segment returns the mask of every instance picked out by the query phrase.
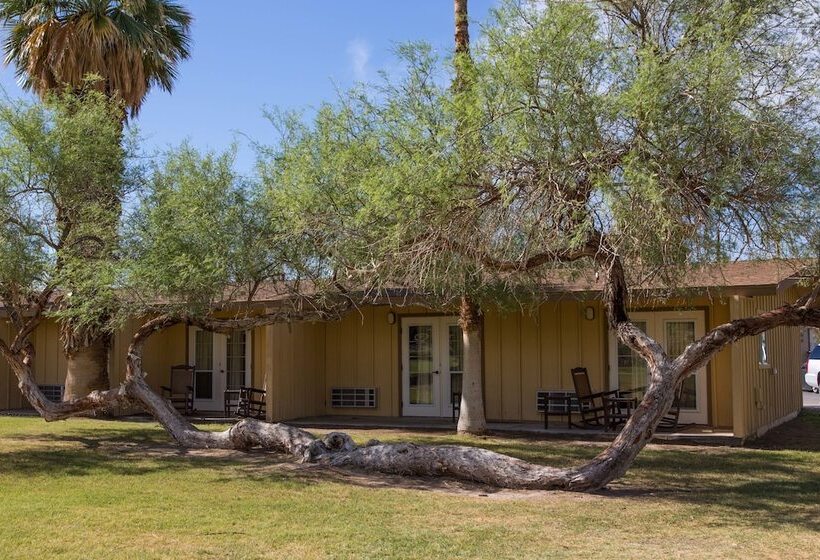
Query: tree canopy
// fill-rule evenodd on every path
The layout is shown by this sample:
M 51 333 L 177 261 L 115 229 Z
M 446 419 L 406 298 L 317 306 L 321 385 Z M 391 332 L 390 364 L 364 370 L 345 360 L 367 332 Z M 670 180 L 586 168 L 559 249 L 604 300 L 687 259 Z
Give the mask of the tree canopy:
M 5 306 L 16 307 L 21 314 L 40 297 L 70 300 L 74 308 L 70 315 L 83 322 L 110 305 L 115 278 L 112 260 L 100 255 L 100 248 L 111 248 L 117 245 L 116 232 L 102 224 L 118 223 L 118 209 L 112 202 L 117 201 L 133 187 L 136 177 L 128 163 L 133 150 L 130 142 L 120 145 L 121 131 L 117 117 L 121 107 L 91 87 L 81 97 L 57 93 L 47 96 L 43 104 L 8 102 L 0 107 L 0 135 L 3 140 L 0 150 L 0 252 L 0 295 Z M 96 255 L 92 262 L 83 264 L 79 262 L 83 255 Z M 59 285 L 72 285 L 74 290 L 57 292 Z
M 737 258 L 805 255 L 817 237 L 818 105 L 817 15 L 806 2 L 691 2 L 674 0 L 659 2 L 504 2 L 473 48 L 474 87 L 469 96 L 456 94 L 449 86 L 455 67 L 423 44 L 398 48 L 405 71 L 346 93 L 336 103 L 324 105 L 309 124 L 290 118 L 277 121 L 285 135 L 277 153 L 260 168 L 274 195 L 288 201 L 297 226 L 318 236 L 337 267 L 362 280 L 408 284 L 447 300 L 465 292 L 495 302 L 515 291 L 550 283 L 556 269 L 583 258 L 622 260 L 633 282 L 655 277 L 672 286 L 687 267 Z M 471 148 L 467 165 L 459 160 L 457 123 L 467 115 Z

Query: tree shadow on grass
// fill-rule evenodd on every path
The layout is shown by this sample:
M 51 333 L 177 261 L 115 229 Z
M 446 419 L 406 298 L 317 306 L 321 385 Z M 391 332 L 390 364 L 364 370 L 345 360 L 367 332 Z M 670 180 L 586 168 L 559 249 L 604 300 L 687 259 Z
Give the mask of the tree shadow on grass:
M 68 433 L 52 433 L 0 435 L 0 441 L 19 445 L 20 449 L 3 450 L 0 443 L 0 476 L 6 475 L 87 476 L 141 476 L 159 473 L 171 474 L 195 469 L 224 472 L 227 476 L 217 477 L 217 481 L 255 475 L 256 470 L 265 469 L 267 482 L 287 481 L 296 483 L 298 479 L 287 472 L 278 472 L 276 466 L 293 462 L 282 454 L 258 452 L 249 453 L 227 450 L 190 450 L 175 445 L 163 431 L 151 427 L 123 430 L 92 427 L 86 430 L 72 430 Z M 305 478 L 304 484 L 312 483 Z
M 0 442 L 0 475 L 92 476 L 96 475 L 133 476 L 207 469 L 209 480 L 220 484 L 240 480 L 266 484 L 279 482 L 306 488 L 328 482 L 378 489 L 394 488 L 475 496 L 505 496 L 549 499 L 549 493 L 503 491 L 482 485 L 441 478 L 432 479 L 385 475 L 296 463 L 291 457 L 265 451 L 187 450 L 174 445 L 166 434 L 154 425 L 136 426 L 114 423 L 102 423 L 54 432 L 0 434 L 0 441 L 9 442 L 9 451 L 3 451 Z M 820 454 L 815 452 L 717 447 L 651 446 L 642 452 L 627 476 L 596 495 L 599 499 L 660 500 L 705 507 L 726 514 L 719 517 L 728 525 L 745 524 L 763 526 L 799 525 L 816 531 L 820 510 Z M 604 445 L 579 442 L 534 441 L 530 438 L 464 438 L 443 434 L 390 434 L 384 434 L 389 441 L 410 439 L 419 444 L 470 444 L 538 463 L 561 467 L 578 464 L 595 456 Z M 374 434 L 360 434 L 353 432 L 358 439 Z
M 726 524 L 746 523 L 756 526 L 799 525 L 814 531 L 818 530 L 817 520 L 820 516 L 820 457 L 790 453 L 725 448 L 722 452 L 700 453 L 696 451 L 654 450 L 642 453 L 626 477 L 612 485 L 605 495 L 641 499 L 654 496 L 691 505 L 720 509 L 727 512 Z

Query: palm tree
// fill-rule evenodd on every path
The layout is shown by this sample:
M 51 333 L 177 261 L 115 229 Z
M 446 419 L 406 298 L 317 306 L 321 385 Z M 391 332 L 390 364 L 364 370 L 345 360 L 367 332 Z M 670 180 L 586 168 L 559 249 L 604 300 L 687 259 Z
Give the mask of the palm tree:
M 191 15 L 184 7 L 170 0 L 0 0 L 0 19 L 7 32 L 4 48 L 6 64 L 14 64 L 20 84 L 42 97 L 68 89 L 80 94 L 91 85 L 122 105 L 121 121 L 138 113 L 150 89 L 156 87 L 170 92 L 176 78 L 179 63 L 189 56 Z M 108 362 L 109 336 L 99 327 L 64 322 L 61 330 L 67 361 L 65 400 L 83 396 L 96 389 L 109 389 Z M 110 193 L 106 194 L 79 184 L 76 189 L 90 197 L 104 197 L 114 205 L 110 216 L 119 216 L 120 203 L 113 185 Z M 93 259 L 104 254 L 84 256 Z M 117 225 L 112 217 L 112 232 Z
M 149 90 L 156 86 L 171 92 L 179 63 L 189 56 L 191 15 L 184 7 L 170 0 L 0 0 L 0 18 L 9 32 L 4 46 L 6 64 L 15 63 L 18 78 L 22 86 L 42 96 L 66 86 L 80 88 L 89 74 L 101 77 L 99 86 L 108 96 L 118 96 L 134 115 L 138 112 Z

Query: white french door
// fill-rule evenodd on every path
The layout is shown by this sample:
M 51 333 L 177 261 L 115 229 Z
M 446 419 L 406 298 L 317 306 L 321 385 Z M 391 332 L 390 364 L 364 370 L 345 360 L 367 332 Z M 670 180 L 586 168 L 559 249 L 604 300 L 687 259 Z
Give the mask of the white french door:
M 705 327 L 704 315 L 703 311 L 687 311 L 685 312 L 636 312 L 630 314 L 630 319 L 639 327 L 661 344 L 671 357 L 679 355 L 688 344 L 703 336 Z M 644 360 L 628 347 L 620 342 L 613 333 L 610 333 L 610 386 L 622 390 L 644 387 L 648 384 L 648 369 Z M 680 419 L 681 423 L 707 424 L 708 420 L 707 384 L 705 367 L 685 380 L 682 389 Z
M 224 393 L 226 389 L 236 389 L 250 383 L 251 361 L 251 337 L 249 331 L 234 331 L 228 334 L 215 333 L 192 327 L 189 331 L 189 363 L 194 364 L 194 409 L 201 411 L 224 411 Z
M 453 413 L 452 401 L 454 392 L 460 394 L 463 369 L 463 345 L 462 332 L 455 317 L 412 317 L 403 319 L 401 324 L 402 342 L 402 392 L 403 400 L 402 415 L 407 416 L 448 417 Z

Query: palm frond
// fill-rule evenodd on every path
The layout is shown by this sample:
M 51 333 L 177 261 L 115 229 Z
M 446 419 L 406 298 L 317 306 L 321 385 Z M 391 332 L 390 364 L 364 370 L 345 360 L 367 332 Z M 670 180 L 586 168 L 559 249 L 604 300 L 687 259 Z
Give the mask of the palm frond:
M 190 56 L 190 28 L 193 17 L 181 4 L 167 0 L 0 0 L 0 20 L 9 33 L 3 45 L 6 63 L 15 65 L 18 78 L 22 86 L 43 95 L 55 89 L 66 87 L 83 88 L 89 74 L 101 77 L 98 87 L 111 96 L 118 96 L 134 115 L 138 112 L 149 90 L 155 86 L 170 92 L 176 79 L 179 64 Z

